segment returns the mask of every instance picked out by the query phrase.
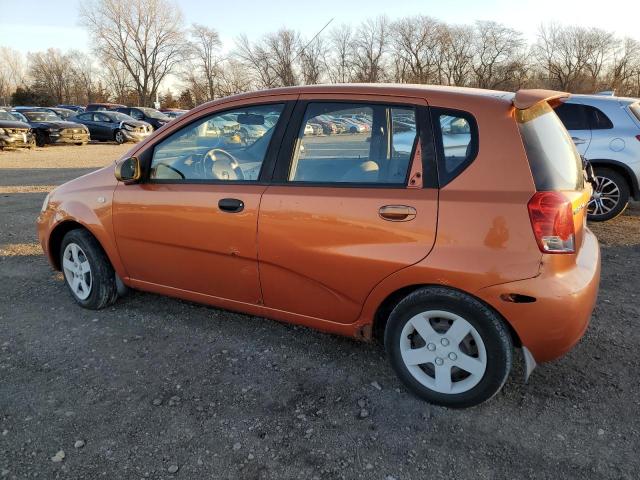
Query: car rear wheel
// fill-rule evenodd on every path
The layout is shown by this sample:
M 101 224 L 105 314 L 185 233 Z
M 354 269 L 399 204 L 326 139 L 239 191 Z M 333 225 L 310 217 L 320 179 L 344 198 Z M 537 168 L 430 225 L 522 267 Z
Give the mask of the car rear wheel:
M 392 366 L 400 379 L 414 394 L 431 403 L 456 408 L 469 407 L 483 402 L 494 396 L 504 385 L 511 369 L 513 349 L 509 331 L 499 316 L 480 301 L 461 292 L 441 287 L 426 287 L 412 293 L 399 302 L 390 315 L 385 331 L 385 346 Z
M 35 142 L 36 142 L 36 146 L 40 147 L 44 147 L 46 143 L 44 134 L 39 132 L 37 132 Z
M 114 135 L 114 140 L 119 144 L 123 144 L 126 140 L 126 138 L 122 130 L 116 130 L 115 134 Z
M 63 239 L 60 252 L 60 262 L 67 287 L 77 303 L 86 308 L 95 310 L 103 308 L 113 303 L 117 298 L 116 278 L 114 270 L 106 255 L 95 238 L 87 230 L 77 229 L 67 233 Z
M 628 204 L 630 195 L 630 189 L 624 177 L 614 170 L 604 167 L 597 167 L 594 169 L 595 177 L 595 182 L 593 194 L 588 205 L 588 219 L 595 222 L 611 220 L 621 214 L 626 208 Z

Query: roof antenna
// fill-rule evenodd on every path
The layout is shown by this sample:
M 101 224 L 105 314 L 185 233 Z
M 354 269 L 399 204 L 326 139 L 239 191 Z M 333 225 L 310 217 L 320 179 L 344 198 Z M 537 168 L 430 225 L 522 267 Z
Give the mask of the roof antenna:
M 322 32 L 323 31 L 332 23 L 335 18 L 336 17 L 333 17 L 319 30 L 305 46 L 301 48 L 301 49 L 298 53 L 291 61 L 292 64 L 302 53 Z

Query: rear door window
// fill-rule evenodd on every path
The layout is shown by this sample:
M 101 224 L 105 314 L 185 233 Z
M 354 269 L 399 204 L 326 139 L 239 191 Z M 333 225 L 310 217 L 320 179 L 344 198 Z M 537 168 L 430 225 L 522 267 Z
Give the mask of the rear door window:
M 545 101 L 526 110 L 516 110 L 516 118 L 536 187 L 537 191 L 582 190 L 584 186 L 584 181 L 581 158 L 571 138 L 559 118 L 554 111 Z
M 585 106 L 577 104 L 564 103 L 556 107 L 555 111 L 567 130 L 590 130 L 590 125 L 589 116 Z
M 373 184 L 406 185 L 410 160 L 415 147 L 417 135 L 416 113 L 413 107 L 350 103 L 318 103 L 308 104 L 296 141 L 287 178 L 289 182 Z

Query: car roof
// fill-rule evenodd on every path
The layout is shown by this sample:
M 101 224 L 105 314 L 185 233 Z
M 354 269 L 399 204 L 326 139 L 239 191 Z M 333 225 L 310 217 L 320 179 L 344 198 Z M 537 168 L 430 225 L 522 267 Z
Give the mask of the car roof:
M 511 103 L 515 94 L 511 92 L 464 87 L 431 85 L 407 84 L 387 84 L 351 83 L 347 84 L 329 84 L 283 87 L 240 94 L 207 103 L 211 105 L 220 101 L 247 99 L 270 95 L 281 95 L 292 94 L 296 95 L 309 94 L 361 94 L 421 97 L 430 100 L 449 99 L 453 96 L 461 98 L 477 97 L 490 98 Z
M 630 97 L 621 97 L 600 95 L 590 94 L 572 94 L 571 98 L 581 103 L 595 104 L 596 103 L 604 104 L 615 103 L 631 104 L 640 101 L 639 99 Z

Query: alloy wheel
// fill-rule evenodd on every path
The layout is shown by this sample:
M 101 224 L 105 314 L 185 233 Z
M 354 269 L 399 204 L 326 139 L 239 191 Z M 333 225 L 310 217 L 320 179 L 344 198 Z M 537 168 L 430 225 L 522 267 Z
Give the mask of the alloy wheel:
M 612 179 L 602 176 L 596 176 L 593 194 L 588 204 L 588 214 L 596 216 L 601 215 L 605 215 L 615 209 L 620 200 L 620 190 L 617 184 Z

